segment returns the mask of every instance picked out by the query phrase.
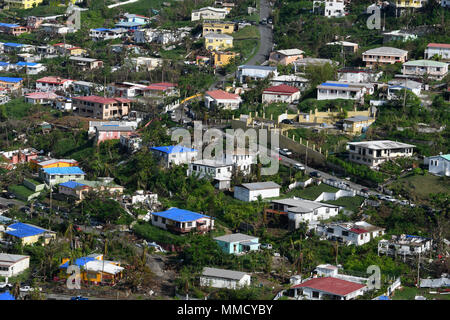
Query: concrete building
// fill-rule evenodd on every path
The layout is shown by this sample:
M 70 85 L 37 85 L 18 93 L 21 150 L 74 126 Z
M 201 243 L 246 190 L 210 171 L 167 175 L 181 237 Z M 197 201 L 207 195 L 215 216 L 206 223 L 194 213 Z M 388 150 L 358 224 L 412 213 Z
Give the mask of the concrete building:
M 69 88 L 73 81 L 73 80 L 52 76 L 47 76 L 36 80 L 36 91 L 49 92 L 61 91 L 65 91 Z
M 377 65 L 382 65 L 398 63 L 403 63 L 407 61 L 408 55 L 408 51 L 391 47 L 378 47 L 380 48 L 371 49 L 366 51 L 362 53 L 362 60 L 366 63 L 366 67 L 371 68 Z
M 234 110 L 238 109 L 242 101 L 240 95 L 229 93 L 220 89 L 218 90 L 207 91 L 204 96 L 205 105 L 208 109 L 215 108 L 229 110 Z
M 134 128 L 127 126 L 109 126 L 105 125 L 107 126 L 97 126 L 96 129 L 95 138 L 94 140 L 96 145 L 98 145 L 103 142 L 105 141 L 112 140 L 119 140 L 121 136 L 129 136 L 135 133 Z
M 0 90 L 3 90 L 9 92 L 13 92 L 21 89 L 23 85 L 23 78 L 2 77 L 1 77 L 0 78 Z
M 205 40 L 205 48 L 210 51 L 215 51 L 225 50 L 233 47 L 233 37 L 229 35 L 225 34 L 211 33 L 209 33 L 204 36 Z
M 400 30 L 393 30 L 395 31 L 387 32 L 383 33 L 383 43 L 385 43 L 393 41 L 400 41 L 404 42 L 417 39 L 417 35 L 407 32 L 403 32 Z
M 178 85 L 174 83 L 164 82 L 160 82 L 162 83 L 154 83 L 148 86 L 144 92 L 144 96 L 147 97 L 168 97 L 179 96 L 179 92 Z
M 388 83 L 387 98 L 388 100 L 397 99 L 403 99 L 404 95 L 403 91 L 406 89 L 418 96 L 421 94 L 422 87 L 422 83 L 405 78 L 397 78 L 399 79 L 394 79 L 389 81 Z
M 80 94 L 86 96 L 92 95 L 99 92 L 103 91 L 104 87 L 102 85 L 91 82 L 83 81 L 73 81 L 72 84 L 73 91 L 78 94 Z
M 8 226 L 5 231 L 5 240 L 8 241 L 13 240 L 17 240 L 23 245 L 32 245 L 42 239 L 42 245 L 50 243 L 51 240 L 56 239 L 56 232 L 48 230 L 29 224 L 18 222 Z
M 342 68 L 338 70 L 338 80 L 339 82 L 362 83 L 366 83 L 377 82 L 383 73 L 382 71 L 376 72 L 372 69 L 360 68 Z
M 103 61 L 101 60 L 90 58 L 71 56 L 69 59 L 73 66 L 80 70 L 84 71 L 91 70 L 103 67 Z
M 347 82 L 331 81 L 327 81 L 317 86 L 317 100 L 323 100 L 344 99 L 359 100 L 363 100 L 366 94 L 373 94 L 375 89 L 373 84 L 369 83 L 357 83 Z
M 29 268 L 30 256 L 10 254 L 6 253 L 0 253 L 0 277 L 12 277 L 16 276 L 20 274 Z
M 271 85 L 276 86 L 283 84 L 288 86 L 295 87 L 300 89 L 300 91 L 303 91 L 307 89 L 309 85 L 309 80 L 306 78 L 300 76 L 294 75 L 280 75 L 271 78 Z
M 157 157 L 168 167 L 172 165 L 177 165 L 190 163 L 196 159 L 198 155 L 198 150 L 181 146 L 175 145 L 177 146 L 169 146 L 151 147 L 150 150 Z
M 224 153 L 223 160 L 226 163 L 230 163 L 234 165 L 235 170 L 240 172 L 242 174 L 247 175 L 251 173 L 251 165 L 257 163 L 257 154 L 249 152 L 251 150 L 241 149 L 236 149 L 230 154 Z
M 163 229 L 177 233 L 201 232 L 205 232 L 214 229 L 214 220 L 212 217 L 198 213 L 182 209 L 176 208 L 171 208 L 167 210 L 160 212 L 153 212 L 151 220 L 152 224 L 153 225 Z
M 436 175 L 441 176 L 450 176 L 450 154 L 449 154 L 442 155 L 433 156 L 426 158 L 426 162 L 428 163 L 429 167 L 429 172 Z
M 4 23 L 0 23 L 0 32 L 14 36 L 18 36 L 24 33 L 29 33 L 30 31 L 31 30 L 27 27 L 21 26 L 17 24 Z
M 278 50 L 271 53 L 270 52 L 269 61 L 270 62 L 283 65 L 288 65 L 299 59 L 303 59 L 304 55 L 304 51 L 303 51 L 299 49 L 288 49 L 284 50 Z
M 258 237 L 250 236 L 245 234 L 239 233 L 233 233 L 235 234 L 230 234 L 222 236 L 216 237 L 214 239 L 218 244 L 222 251 L 228 254 L 240 254 L 248 252 L 253 251 L 259 250 L 260 245 Z
M 35 75 L 47 70 L 47 67 L 40 63 L 20 61 L 15 64 L 15 69 L 19 71 L 25 69 L 26 74 L 29 75 Z
M 419 77 L 427 76 L 431 79 L 441 80 L 447 75 L 448 71 L 448 65 L 447 63 L 431 60 L 416 60 L 412 61 L 408 61 L 403 64 L 402 71 L 403 75 L 412 76 L 421 76 Z
M 56 99 L 60 97 L 61 96 L 57 95 L 53 92 L 34 92 L 26 94 L 25 95 L 25 102 L 33 104 L 48 105 L 49 105 L 53 104 Z
M 9 8 L 26 9 L 30 9 L 36 6 L 36 7 L 44 1 L 42 0 L 4 0 L 4 4 Z
M 366 165 L 372 168 L 377 167 L 385 161 L 392 160 L 399 157 L 412 157 L 414 145 L 394 141 L 386 140 L 377 140 L 373 141 L 353 142 L 347 142 L 347 148 L 349 152 L 349 161 Z
M 355 134 L 360 134 L 366 131 L 371 124 L 375 122 L 376 119 L 371 117 L 363 116 L 355 116 L 347 118 L 346 118 L 341 122 L 343 122 L 343 126 L 342 128 L 345 133 L 354 135 Z
M 191 14 L 191 21 L 206 20 L 221 20 L 225 19 L 226 15 L 229 13 L 227 9 L 221 8 L 207 7 L 202 8 L 197 10 L 193 10 Z
M 324 15 L 329 18 L 332 17 L 336 18 L 343 17 L 347 15 L 346 8 L 346 1 L 344 0 L 325 0 L 325 8 Z
M 231 34 L 235 31 L 236 27 L 235 23 L 233 22 L 219 21 L 204 21 L 203 24 L 202 35 L 204 36 L 209 33 L 224 34 Z
M 246 286 L 250 286 L 251 282 L 251 276 L 244 272 L 213 268 L 205 267 L 200 278 L 200 286 L 206 287 L 221 288 L 236 289 L 241 288 Z
M 359 47 L 357 43 L 354 43 L 346 41 L 337 41 L 333 42 L 330 42 L 326 44 L 329 45 L 341 46 L 343 52 L 353 54 L 357 52 Z
M 259 196 L 262 199 L 268 198 L 279 197 L 280 195 L 280 190 L 281 186 L 271 181 L 266 182 L 246 183 L 234 187 L 234 198 L 247 202 L 254 201 L 258 200 Z
M 378 243 L 378 254 L 384 254 L 392 256 L 401 256 L 406 257 L 415 256 L 419 254 L 424 254 L 432 249 L 432 241 L 431 239 L 418 236 L 401 234 L 403 235 L 398 236 L 394 235 L 390 240 L 380 240 Z
M 445 61 L 449 61 L 450 59 L 450 44 L 434 43 L 429 43 L 426 48 L 424 52 L 424 58 L 426 59 L 430 59 L 435 56 L 437 56 L 441 59 Z M 450 6 L 450 1 L 448 1 L 448 2 Z
M 369 242 L 377 237 L 384 235 L 386 229 L 372 225 L 364 221 L 360 221 L 358 222 L 332 223 L 324 224 L 319 224 L 317 227 L 317 234 L 329 240 L 343 243 L 348 244 L 352 244 L 357 246 L 362 245 Z
M 90 37 L 91 37 L 93 41 L 102 41 L 115 39 L 119 39 L 123 36 L 128 32 L 128 30 L 124 28 L 115 28 L 111 29 L 107 28 L 97 28 L 95 29 L 90 29 Z
M 193 175 L 198 177 L 200 179 L 204 178 L 213 180 L 214 185 L 219 189 L 225 189 L 229 188 L 231 184 L 231 180 L 233 169 L 233 163 L 225 163 L 221 161 L 217 161 L 212 159 L 202 159 L 204 160 L 199 160 L 189 163 L 189 168 L 187 171 L 187 175 L 189 176 Z
M 295 296 L 302 296 L 308 300 L 352 300 L 364 294 L 368 289 L 366 285 L 333 277 L 320 277 L 307 280 L 300 284 L 295 285 L 290 288 L 295 290 Z
M 121 186 L 114 183 L 112 178 L 100 178 L 96 181 L 89 181 L 85 180 L 73 181 L 69 181 L 62 183 L 58 185 L 58 193 L 74 197 L 78 200 L 82 200 L 85 198 L 85 194 L 89 192 L 106 192 L 114 196 L 123 194 L 124 187 Z
M 127 115 L 130 111 L 132 100 L 127 99 L 123 98 L 108 98 L 97 96 L 83 96 L 79 97 L 73 97 L 73 107 L 78 115 L 84 117 L 96 118 L 106 120 L 116 118 L 120 118 Z
M 131 63 L 136 71 L 137 72 L 144 70 L 145 71 L 151 71 L 156 69 L 162 66 L 163 62 L 163 59 L 159 58 L 149 57 L 134 57 L 136 58 L 131 58 Z
M 239 55 L 238 53 L 229 51 L 214 51 L 216 52 L 212 52 L 213 63 L 214 67 L 218 68 L 223 67 L 227 65 L 234 59 Z
M 253 80 L 258 80 L 266 78 L 273 75 L 274 76 L 278 76 L 278 72 L 276 67 L 265 66 L 247 65 L 242 65 L 238 67 L 237 75 L 237 79 L 242 83 L 248 79 Z
M 300 99 L 300 91 L 298 88 L 289 86 L 284 84 L 280 84 L 282 85 L 272 86 L 263 90 L 262 97 L 262 103 L 287 103 L 289 104 Z
M 46 184 L 50 185 L 54 185 L 65 182 L 73 180 L 85 180 L 86 173 L 76 166 L 72 166 L 70 167 L 63 167 L 43 168 L 39 170 L 39 176 Z

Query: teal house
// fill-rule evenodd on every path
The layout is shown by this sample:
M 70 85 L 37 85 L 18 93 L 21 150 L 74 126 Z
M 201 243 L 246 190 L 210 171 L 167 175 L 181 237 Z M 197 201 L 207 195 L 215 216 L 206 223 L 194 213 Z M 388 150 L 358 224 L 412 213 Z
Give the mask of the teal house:
M 214 238 L 214 239 L 225 253 L 232 254 L 240 254 L 245 253 L 251 251 L 258 250 L 260 246 L 259 239 L 258 237 L 251 236 L 239 233 L 234 234 L 226 235 Z

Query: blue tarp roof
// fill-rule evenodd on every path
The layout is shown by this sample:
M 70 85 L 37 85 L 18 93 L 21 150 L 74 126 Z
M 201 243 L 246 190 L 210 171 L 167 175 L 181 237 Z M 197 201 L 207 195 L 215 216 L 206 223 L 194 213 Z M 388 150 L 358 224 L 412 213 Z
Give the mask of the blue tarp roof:
M 149 149 L 160 151 L 169 154 L 173 153 L 177 153 L 188 152 L 197 151 L 197 150 L 180 146 L 176 145 L 178 146 L 168 146 L 152 147 Z
M 390 300 L 390 298 L 388 296 L 384 295 L 380 296 L 379 295 L 378 300 Z
M 115 26 L 120 27 L 134 27 L 141 26 L 145 25 L 145 23 L 137 22 L 119 22 L 115 24 L 117 25 Z
M 74 264 L 80 267 L 84 267 L 87 263 L 91 261 L 95 261 L 96 259 L 93 257 L 82 257 L 75 260 Z M 69 262 L 71 261 L 68 261 L 63 264 L 60 265 L 60 268 L 66 268 L 69 266 Z
M 68 182 L 61 183 L 60 186 L 62 186 L 73 189 L 77 187 L 85 186 L 84 184 L 74 181 L 66 181 Z
M 23 78 L 19 78 L 5 77 L 0 77 L 0 81 L 7 82 L 11 82 L 15 83 L 19 82 L 23 80 Z
M 8 226 L 8 229 L 14 229 L 5 231 L 5 233 L 16 237 L 21 238 L 32 236 L 44 233 L 46 231 L 45 230 L 38 227 L 19 222 Z
M 78 167 L 57 167 L 53 168 L 45 168 L 43 169 L 45 173 L 50 174 L 62 174 L 60 175 L 69 174 L 86 174 Z
M 206 217 L 209 218 L 211 217 L 205 215 L 187 210 L 176 208 L 171 208 L 171 209 L 161 212 L 157 212 L 151 213 L 154 215 L 169 219 L 174 221 L 181 222 L 185 222 L 194 221 L 198 219 Z
M 19 62 L 15 65 L 22 66 L 33 66 L 37 65 L 37 63 L 29 62 L 25 62 L 21 61 Z
M 3 292 L 5 293 L 0 293 L 0 300 L 4 301 L 7 300 L 16 300 L 14 296 L 11 293 L 7 292 Z
M 10 64 L 7 62 L 0 61 L 0 66 L 7 66 Z
M 0 27 L 6 27 L 11 28 L 18 27 L 20 26 L 16 24 L 4 23 L 0 23 Z
M 4 43 L 4 46 L 17 47 L 21 47 L 25 45 L 23 44 L 15 43 L 11 43 L 7 42 L 9 43 Z
M 343 84 L 329 83 L 325 83 L 327 82 L 323 83 L 320 85 L 324 86 L 328 86 L 343 87 L 349 87 L 349 85 L 347 84 Z

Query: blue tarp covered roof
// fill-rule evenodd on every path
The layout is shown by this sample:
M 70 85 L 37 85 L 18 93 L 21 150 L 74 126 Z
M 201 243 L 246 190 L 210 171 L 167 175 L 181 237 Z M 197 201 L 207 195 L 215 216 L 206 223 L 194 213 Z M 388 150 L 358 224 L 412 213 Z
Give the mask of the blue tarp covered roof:
M 320 85 L 324 86 L 328 86 L 343 87 L 349 87 L 349 85 L 347 84 L 330 83 L 325 83 L 327 82 L 323 83 Z
M 82 258 L 77 258 L 74 263 L 76 265 L 80 267 L 84 267 L 87 263 L 91 261 L 93 261 L 97 260 L 93 257 L 80 257 Z M 63 264 L 60 265 L 60 268 L 66 268 L 69 266 L 69 262 L 71 261 L 68 261 Z
M 23 44 L 15 43 L 11 43 L 7 42 L 9 43 L 4 43 L 4 46 L 17 47 L 21 47 L 25 45 Z
M 187 210 L 176 208 L 171 208 L 171 209 L 161 212 L 157 212 L 151 213 L 154 215 L 169 219 L 174 221 L 181 222 L 185 222 L 194 221 L 205 217 L 209 218 L 211 217 L 205 215 Z
M 75 181 L 70 181 L 62 183 L 59 185 L 62 186 L 73 189 L 77 187 L 81 187 L 86 185 L 83 184 Z
M 0 81 L 7 82 L 11 82 L 15 83 L 19 82 L 23 80 L 23 78 L 19 78 L 5 77 L 0 77 Z
M 8 231 L 5 231 L 5 233 L 16 237 L 21 238 L 32 236 L 44 233 L 46 230 L 42 229 L 38 227 L 19 222 L 8 226 Z
M 19 25 L 17 24 L 4 23 L 0 23 L 0 27 L 6 27 L 10 28 L 19 27 Z
M 86 174 L 78 167 L 57 167 L 53 168 L 45 168 L 43 169 L 45 173 L 50 174 L 62 174 L 60 175 L 67 174 Z
M 150 149 L 160 151 L 168 154 L 175 153 L 179 153 L 188 152 L 197 151 L 197 150 L 180 146 L 162 146 L 158 147 L 153 147 Z
M 16 300 L 14 296 L 11 293 L 7 292 L 3 292 L 5 293 L 0 293 L 0 300 L 4 300 L 2 301 L 9 300 Z
M 29 62 L 25 62 L 21 61 L 17 63 L 16 64 L 16 65 L 21 66 L 33 66 L 37 65 L 37 63 Z

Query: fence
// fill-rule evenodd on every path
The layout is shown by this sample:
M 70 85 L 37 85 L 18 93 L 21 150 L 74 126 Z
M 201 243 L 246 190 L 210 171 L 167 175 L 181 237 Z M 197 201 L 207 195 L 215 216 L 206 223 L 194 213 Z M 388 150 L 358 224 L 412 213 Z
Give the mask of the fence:
M 342 182 L 334 181 L 326 179 L 323 179 L 322 182 L 328 185 L 347 191 L 353 192 L 355 194 L 350 196 L 353 196 L 358 195 L 363 197 L 368 199 L 369 195 L 365 193 L 352 188 L 346 185 Z M 337 200 L 338 198 L 334 199 L 331 200 Z
M 309 180 L 303 181 L 297 181 L 293 183 L 288 186 L 289 190 L 296 189 L 294 188 L 301 187 L 303 188 L 309 185 L 313 182 L 313 179 L 311 178 L 307 179 Z

